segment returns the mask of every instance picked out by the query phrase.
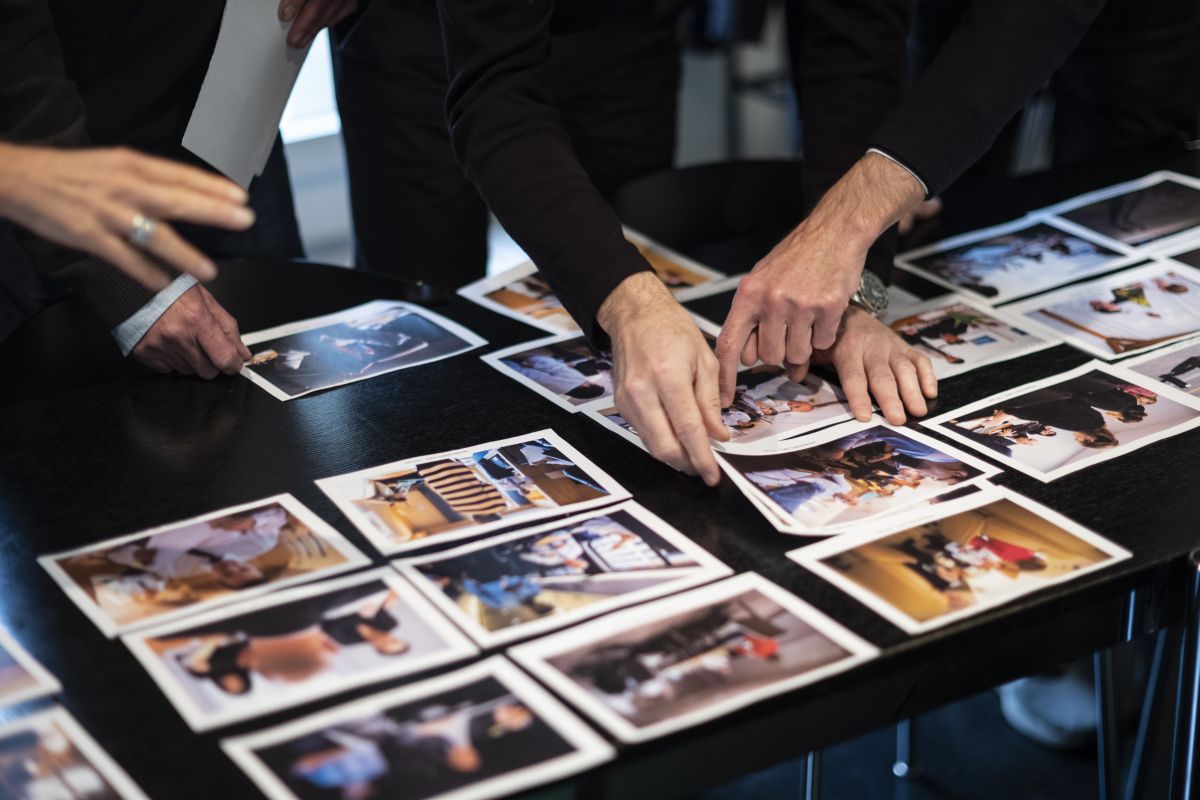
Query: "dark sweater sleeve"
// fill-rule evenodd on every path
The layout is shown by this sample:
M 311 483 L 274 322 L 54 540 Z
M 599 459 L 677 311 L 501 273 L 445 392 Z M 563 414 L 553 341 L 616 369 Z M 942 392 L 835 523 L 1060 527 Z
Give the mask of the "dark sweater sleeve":
M 650 268 L 634 247 L 625 241 L 619 220 L 589 180 L 556 113 L 543 92 L 541 75 L 549 53 L 554 0 L 438 0 L 449 78 L 447 114 L 455 156 L 502 225 L 544 273 L 562 303 L 595 345 L 605 347 L 608 339 L 596 321 L 597 310 L 614 288 L 628 276 Z
M 939 193 L 988 150 L 997 135 L 1072 52 L 1103 6 L 1105 0 L 974 0 L 933 62 L 904 101 L 875 134 L 870 144 L 890 154 L 921 177 L 931 194 Z
M 88 144 L 84 103 L 73 83 L 66 77 L 52 16 L 46 3 L 23 0 L 0 0 L 0 139 L 20 143 L 64 147 L 76 147 Z M 155 295 L 116 268 L 95 258 L 48 242 L 20 228 L 13 228 L 17 241 L 29 255 L 40 272 L 83 291 L 111 327 L 125 321 Z

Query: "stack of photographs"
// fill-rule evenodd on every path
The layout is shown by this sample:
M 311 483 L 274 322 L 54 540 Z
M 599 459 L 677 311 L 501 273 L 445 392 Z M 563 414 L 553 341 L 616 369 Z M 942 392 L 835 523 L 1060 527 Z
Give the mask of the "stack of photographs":
M 623 742 L 644 741 L 711 720 L 770 697 L 780 695 L 854 667 L 876 656 L 878 650 L 791 594 L 752 572 L 612 615 L 512 648 L 510 656 Z
M 55 694 L 61 691 L 61 686 L 55 678 L 20 645 L 7 629 L 0 627 L 0 708 Z
M 1003 488 L 990 487 L 971 496 L 939 505 L 935 513 L 911 517 L 888 528 L 841 536 L 791 552 L 788 556 L 858 600 L 910 634 L 920 634 L 982 612 L 1044 588 L 1071 580 L 1130 558 L 1129 552 L 1045 507 Z
M 453 541 L 550 517 L 586 510 L 628 499 L 630 493 L 550 429 L 454 451 L 417 457 L 320 480 L 316 482 L 372 544 L 385 555 Z
M 1094 361 L 1057 376 L 1021 386 L 922 422 L 925 426 L 1028 475 L 1047 482 L 1200 426 L 1200 400 L 1190 394 L 1146 378 L 1131 370 Z
M 349 577 L 296 588 L 125 637 L 125 642 L 195 732 L 249 719 L 380 681 L 412 675 L 474 656 L 478 650 L 389 567 Z
M 1108 360 L 1140 353 L 1200 332 L 1200 271 L 1174 262 L 1156 260 L 1100 279 L 1068 287 L 1012 306 L 1008 310 L 1035 331 L 1045 331 L 1094 356 Z
M 253 734 L 222 741 L 223 748 L 271 800 L 321 800 L 332 797 L 451 798 L 479 800 L 510 795 L 582 772 L 615 757 L 612 748 L 536 683 L 499 656 L 449 674 L 408 687 L 381 693 Z
M 73 602 L 109 637 L 167 622 L 216 606 L 366 566 L 371 560 L 351 545 L 344 537 L 292 497 L 284 494 L 73 550 L 39 557 L 40 562 Z
M 722 419 L 730 437 L 728 442 L 712 441 L 715 449 L 726 452 L 754 452 L 776 448 L 784 440 L 852 419 L 853 415 L 839 386 L 815 373 L 810 373 L 800 382 L 790 381 L 780 367 L 756 366 L 739 372 L 733 404 L 722 410 Z M 613 405 L 583 412 L 602 426 L 644 449 L 645 445 L 635 429 Z
M 0 795 L 15 800 L 52 800 L 82 798 L 89 800 L 147 800 L 146 796 L 132 780 L 65 710 L 56 708 L 21 718 L 0 728 Z
M 902 310 L 889 312 L 888 321 L 893 331 L 912 347 L 929 358 L 939 379 L 943 379 L 987 365 L 1015 358 L 1058 344 L 1057 338 L 1028 331 L 1019 326 L 1003 312 L 971 301 L 961 296 L 943 296 Z
M 566 334 L 527 342 L 484 355 L 481 360 L 569 412 L 604 408 L 613 404 L 614 385 L 612 376 L 613 362 L 611 353 L 597 349 L 581 334 Z M 720 330 L 707 321 L 695 318 L 701 330 L 713 344 Z
M 458 355 L 485 344 L 486 340 L 454 322 L 418 306 L 398 301 L 378 300 L 335 313 L 244 335 L 242 339 L 253 355 L 241 373 L 277 399 L 290 400 L 307 394 Z
M 811 436 L 789 441 L 775 451 L 747 454 L 717 454 L 723 470 L 778 531 L 796 535 L 819 536 L 836 534 L 912 508 L 981 481 L 1000 472 L 996 467 L 912 430 L 876 421 L 846 423 Z
M 429 557 L 397 561 L 400 571 L 482 647 L 493 647 L 556 629 L 609 611 L 696 586 L 731 574 L 729 569 L 655 515 L 635 503 L 629 503 L 496 537 Z
M 1049 216 L 1032 215 L 1013 222 L 966 234 L 898 255 L 895 264 L 902 269 L 951 290 L 989 304 L 999 304 L 1060 286 L 1073 281 L 1111 271 L 1131 262 L 1131 248 L 1118 244 L 1107 246 L 1080 231 L 1068 230 Z
M 533 262 L 525 262 L 496 275 L 482 279 L 459 289 L 458 295 L 498 313 L 552 333 L 578 333 L 580 329 L 555 295 L 549 284 Z M 724 274 L 695 262 L 629 228 L 624 228 L 626 239 L 636 247 L 665 285 L 676 295 L 723 278 Z

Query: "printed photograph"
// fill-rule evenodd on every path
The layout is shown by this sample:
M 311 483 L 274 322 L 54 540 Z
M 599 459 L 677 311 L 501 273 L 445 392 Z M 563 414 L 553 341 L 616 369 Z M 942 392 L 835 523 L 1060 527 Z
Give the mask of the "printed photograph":
M 1008 320 L 1002 312 L 984 308 L 958 298 L 944 297 L 902 311 L 891 317 L 890 326 L 909 345 L 929 358 L 939 379 L 943 379 L 986 365 L 1014 358 L 1055 345 L 1057 341 L 1022 329 Z
M 176 619 L 212 606 L 350 570 L 370 562 L 331 527 L 289 495 L 282 495 L 64 553 L 39 557 L 39 562 L 89 618 L 110 637 Z
M 800 600 L 752 572 L 713 585 L 611 615 L 512 649 L 511 654 L 516 660 L 623 741 L 642 741 L 685 728 L 838 673 L 874 656 L 875 649 Z
M 573 775 L 612 758 L 612 749 L 544 690 L 502 658 L 494 658 L 450 674 L 347 704 L 265 731 L 224 741 L 222 746 L 271 800 L 319 800 L 385 797 L 416 800 L 439 797 L 494 798 Z
M 262 715 L 378 681 L 409 675 L 473 656 L 477 649 L 389 567 L 365 574 L 276 593 L 264 599 L 238 604 L 176 624 L 125 637 L 126 643 L 194 731 L 202 731 Z
M 1100 358 L 1111 360 L 1119 356 L 1136 354 L 1172 341 L 1200 332 L 1200 273 L 1185 267 L 1153 262 L 1105 278 L 1071 287 L 1012 306 L 1011 311 L 1038 326 L 1060 336 L 1070 344 Z
M 911 634 L 917 634 L 999 606 L 1046 587 L 1067 581 L 1130 557 L 1127 551 L 1031 500 L 1003 489 L 995 488 L 938 509 L 943 515 L 887 532 L 867 532 L 837 538 L 792 552 L 789 556 L 875 610 Z
M 0 796 L 17 800 L 148 800 L 141 791 L 124 772 L 79 725 L 65 710 L 56 707 L 0 726 Z
M 62 689 L 57 680 L 23 648 L 7 629 L 0 627 L 0 708 L 57 693 Z
M 583 335 L 570 335 L 529 342 L 482 356 L 485 362 L 572 413 L 587 404 L 602 403 L 613 396 L 612 359 L 610 352 L 596 350 Z
M 1042 291 L 1109 270 L 1125 254 L 1060 229 L 1040 220 L 1021 219 L 1005 225 L 964 235 L 898 256 L 897 265 L 941 285 L 982 299 L 992 305 Z
M 729 574 L 729 569 L 649 511 L 632 502 L 605 510 L 498 537 L 426 558 L 398 561 L 396 567 L 482 646 L 491 646 L 542 633 L 614 609 L 692 587 Z
M 1121 367 L 1133 370 L 1140 375 L 1156 380 L 1194 396 L 1200 395 L 1200 339 L 1190 339 L 1172 346 L 1121 362 Z
M 1139 180 L 1113 187 L 1052 208 L 1060 217 L 1116 241 L 1132 246 L 1157 244 L 1169 237 L 1200 227 L 1200 181 L 1173 173 L 1158 173 Z
M 758 501 L 755 506 L 772 510 L 767 518 L 782 532 L 823 536 L 918 504 L 999 471 L 992 466 L 908 429 L 900 429 L 878 422 L 854 422 L 836 427 L 817 436 L 786 444 L 786 449 L 754 454 L 717 454 L 723 468 L 741 489 Z
M 623 230 L 627 240 L 636 247 L 666 287 L 674 293 L 704 285 L 724 278 L 725 274 L 700 264 L 627 227 Z
M 544 431 L 447 453 L 431 455 L 316 481 L 318 485 L 381 552 L 387 554 L 460 539 L 549 516 L 584 510 L 629 498 L 628 492 L 551 430 Z
M 457 290 L 460 296 L 510 318 L 518 320 L 551 333 L 579 333 L 579 327 L 563 306 L 546 280 L 532 261 L 526 261 L 496 275 L 483 278 Z
M 1049 481 L 1200 425 L 1200 402 L 1187 394 L 1143 378 L 1135 372 L 1093 361 L 1064 374 L 1017 388 L 921 423 L 1040 480 Z
M 451 321 L 417 306 L 397 301 L 377 301 L 333 314 L 245 335 L 243 340 L 253 357 L 243 369 L 243 374 L 277 398 L 283 400 L 463 353 L 485 343 L 480 337 Z

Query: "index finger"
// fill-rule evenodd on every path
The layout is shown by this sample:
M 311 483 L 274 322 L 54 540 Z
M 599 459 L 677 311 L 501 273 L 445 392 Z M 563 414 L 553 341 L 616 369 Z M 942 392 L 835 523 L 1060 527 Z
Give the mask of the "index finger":
M 668 383 L 660 395 L 667 418 L 678 440 L 682 445 L 692 466 L 709 486 L 716 486 L 720 479 L 720 471 L 712 451 L 712 447 L 696 396 L 690 387 Z
M 716 355 L 719 363 L 720 404 L 726 407 L 733 399 L 740 356 L 748 338 L 755 326 L 752 317 L 740 307 L 735 296 L 734 304 L 717 339 Z
M 138 154 L 135 170 L 143 177 L 159 183 L 178 186 L 215 197 L 243 204 L 248 200 L 247 192 L 231 180 L 198 168 L 159 157 Z

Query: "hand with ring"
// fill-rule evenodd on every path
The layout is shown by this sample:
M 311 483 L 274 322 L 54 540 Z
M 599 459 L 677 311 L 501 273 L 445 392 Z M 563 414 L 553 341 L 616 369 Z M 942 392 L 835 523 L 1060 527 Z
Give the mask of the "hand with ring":
M 0 143 L 0 215 L 51 241 L 90 253 L 112 264 L 155 292 L 167 287 L 170 277 L 147 256 L 206 281 L 216 275 L 212 261 L 182 239 L 164 220 L 171 219 L 241 231 L 253 225 L 254 213 L 246 207 L 247 193 L 228 180 L 193 167 L 123 149 L 65 150 Z

